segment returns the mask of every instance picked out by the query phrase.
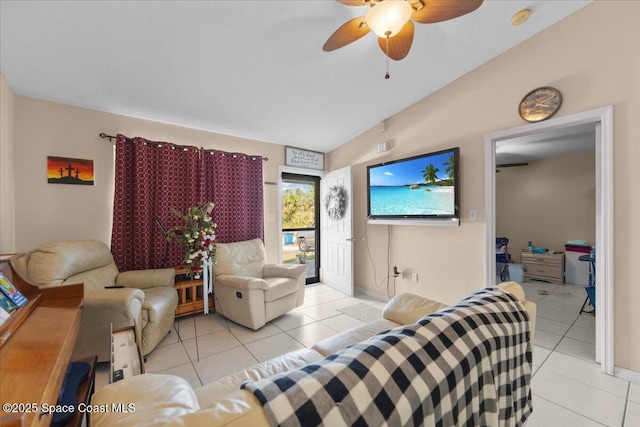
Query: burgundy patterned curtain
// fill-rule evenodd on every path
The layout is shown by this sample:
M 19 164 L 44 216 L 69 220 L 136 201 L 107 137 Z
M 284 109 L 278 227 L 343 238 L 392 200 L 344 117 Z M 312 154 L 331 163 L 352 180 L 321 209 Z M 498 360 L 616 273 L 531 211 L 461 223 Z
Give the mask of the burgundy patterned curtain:
M 141 138 L 131 139 L 118 134 L 116 144 L 114 209 L 111 249 L 117 266 L 122 271 L 181 265 L 184 255 L 184 247 L 174 243 L 167 243 L 163 232 L 159 224 L 166 229 L 182 223 L 181 219 L 172 213 L 172 208 L 184 214 L 188 208 L 202 202 L 201 150 L 195 147 L 183 147 L 168 143 L 151 142 Z
M 227 153 L 215 150 L 204 150 L 203 159 L 204 189 L 205 199 L 214 202 L 213 219 L 217 223 L 216 236 L 216 241 L 224 243 L 259 238 L 264 240 L 263 173 L 263 158 L 259 156 L 253 156 L 237 153 Z
M 191 207 L 210 201 L 214 201 L 213 219 L 217 224 L 216 241 L 229 242 L 259 238 L 264 240 L 262 157 L 182 146 L 164 142 L 154 142 L 139 138 L 129 138 L 118 134 L 116 145 L 114 210 L 111 249 L 117 266 L 121 271 L 176 266 L 181 266 L 186 249 L 179 244 L 166 241 L 164 229 L 183 224 L 182 219 L 174 214 L 174 210 L 183 215 Z

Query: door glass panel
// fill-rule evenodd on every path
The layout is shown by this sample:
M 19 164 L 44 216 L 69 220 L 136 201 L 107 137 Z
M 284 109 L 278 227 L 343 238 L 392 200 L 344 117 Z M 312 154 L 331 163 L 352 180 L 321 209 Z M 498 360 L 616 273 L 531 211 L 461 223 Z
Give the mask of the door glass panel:
M 298 263 L 307 265 L 307 283 L 316 283 L 319 279 L 318 270 L 319 266 L 317 246 L 318 238 L 317 221 L 319 198 L 318 177 L 289 174 L 283 174 L 282 203 L 282 227 L 283 251 L 282 258 L 284 263 Z

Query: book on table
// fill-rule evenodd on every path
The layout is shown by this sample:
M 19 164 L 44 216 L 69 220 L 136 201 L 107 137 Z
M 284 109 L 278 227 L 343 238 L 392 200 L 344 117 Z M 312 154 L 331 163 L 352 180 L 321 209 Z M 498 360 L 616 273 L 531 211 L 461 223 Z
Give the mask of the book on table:
M 18 307 L 21 307 L 27 304 L 28 300 L 11 282 L 1 271 L 0 274 L 0 290 L 12 303 Z
M 0 325 L 4 324 L 17 309 L 18 307 L 14 304 L 0 291 Z

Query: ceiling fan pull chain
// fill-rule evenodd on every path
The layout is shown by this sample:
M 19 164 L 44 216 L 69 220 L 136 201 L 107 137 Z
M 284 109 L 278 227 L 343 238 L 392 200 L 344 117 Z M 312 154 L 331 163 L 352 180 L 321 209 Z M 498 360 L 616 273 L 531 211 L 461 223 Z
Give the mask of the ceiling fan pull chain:
M 386 42 L 386 70 L 385 79 L 389 79 L 390 78 L 389 69 L 389 33 L 387 33 Z

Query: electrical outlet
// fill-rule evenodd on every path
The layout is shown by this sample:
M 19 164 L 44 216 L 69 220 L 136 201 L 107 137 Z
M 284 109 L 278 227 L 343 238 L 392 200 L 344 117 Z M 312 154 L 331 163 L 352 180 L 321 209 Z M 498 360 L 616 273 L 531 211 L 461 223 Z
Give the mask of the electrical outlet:
M 418 273 L 415 273 L 415 272 L 411 274 L 411 280 L 415 282 L 418 282 Z

